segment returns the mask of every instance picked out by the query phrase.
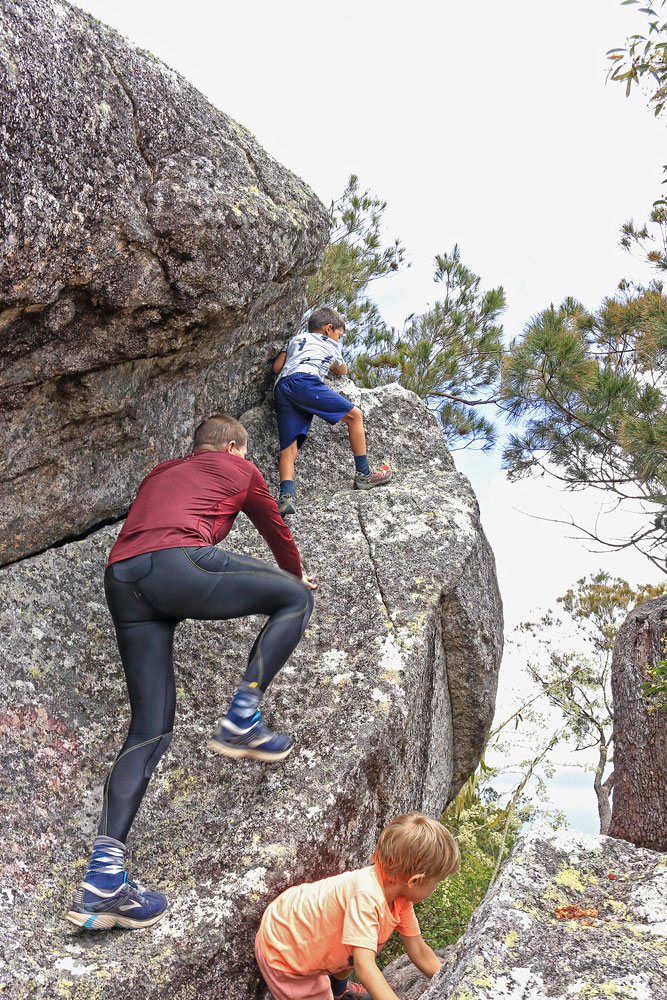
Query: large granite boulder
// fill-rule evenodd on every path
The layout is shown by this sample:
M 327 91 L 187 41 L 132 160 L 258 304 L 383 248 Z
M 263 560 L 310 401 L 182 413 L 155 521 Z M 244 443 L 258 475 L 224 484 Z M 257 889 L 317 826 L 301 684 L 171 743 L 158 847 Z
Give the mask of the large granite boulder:
M 667 625 L 667 596 L 642 603 L 630 613 L 617 633 L 612 660 L 612 690 L 614 706 L 614 784 L 612 816 L 609 834 L 653 850 L 667 851 L 667 712 L 659 707 L 664 699 L 660 696 L 646 697 L 642 685 L 650 679 L 647 669 L 666 657 Z
M 383 973 L 388 983 L 401 1000 L 419 1000 L 431 984 L 431 980 L 419 971 L 405 953 L 383 968 Z M 454 959 L 456 950 L 455 945 L 444 948 L 436 949 L 436 953 L 442 961 L 441 973 Z
M 0 684 L 3 799 L 7 805 L 1 848 L 4 892 L 0 894 L 0 941 L 7 960 L 5 997 L 125 1000 L 140 994 L 149 1000 L 234 997 L 251 1000 L 264 995 L 252 957 L 253 937 L 264 905 L 286 886 L 368 862 L 379 828 L 401 811 L 417 808 L 436 816 L 476 766 L 492 717 L 502 638 L 502 616 L 492 556 L 480 526 L 476 500 L 465 477 L 455 471 L 435 419 L 421 400 L 397 386 L 354 394 L 366 414 L 371 455 L 390 459 L 397 471 L 394 484 L 367 493 L 350 490 L 353 468 L 344 430 L 318 423 L 298 462 L 299 508 L 292 527 L 308 570 L 320 580 L 315 611 L 302 644 L 269 689 L 265 703 L 267 720 L 295 735 L 295 749 L 282 765 L 217 758 L 204 747 L 238 680 L 260 620 L 181 624 L 176 641 L 178 703 L 174 742 L 157 769 L 130 836 L 130 868 L 144 884 L 164 889 L 171 901 L 168 916 L 153 929 L 140 932 L 80 933 L 60 919 L 83 869 L 96 826 L 102 782 L 128 719 L 122 674 L 102 591 L 103 566 L 117 526 L 0 569 L 0 632 L 6 656 Z M 276 463 L 274 419 L 267 404 L 247 415 L 252 455 L 264 455 L 271 476 Z M 226 543 L 238 551 L 271 559 L 264 542 L 243 516 Z
M 607 1000 L 614 997 L 629 1000 L 665 1000 L 667 996 L 667 856 L 634 847 L 624 841 L 569 829 L 556 831 L 541 821 L 519 840 L 492 890 L 474 913 L 466 933 L 458 943 L 456 957 L 432 981 L 421 1000 Z M 590 910 L 597 915 L 572 916 Z
M 304 306 L 304 275 L 315 269 L 329 229 L 324 207 L 301 181 L 267 155 L 249 132 L 215 108 L 177 73 L 63 0 L 3 0 L 0 11 L 0 255 L 0 486 L 4 498 L 0 518 L 0 564 L 124 515 L 135 484 L 156 462 L 183 448 L 196 420 L 218 408 L 238 414 L 262 398 L 270 364 L 286 334 L 297 331 Z

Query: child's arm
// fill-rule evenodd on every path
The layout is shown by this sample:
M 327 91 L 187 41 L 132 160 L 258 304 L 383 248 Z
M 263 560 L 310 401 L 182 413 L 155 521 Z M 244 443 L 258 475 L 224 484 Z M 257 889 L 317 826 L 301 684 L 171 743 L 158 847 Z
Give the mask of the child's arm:
M 347 373 L 347 365 L 345 361 L 344 361 L 339 365 L 333 363 L 330 365 L 330 369 L 335 375 L 342 376 Z
M 352 952 L 355 972 L 358 979 L 375 1000 L 399 1000 L 378 968 L 375 961 L 376 957 L 375 952 L 370 949 L 353 947 Z
M 283 367 L 285 363 L 286 357 L 286 351 L 282 350 L 276 358 L 273 363 L 273 371 L 275 374 L 279 374 Z
M 441 967 L 441 961 L 429 946 L 424 941 L 421 935 L 413 936 L 408 937 L 401 935 L 405 950 L 412 963 L 425 975 L 431 978 L 438 972 Z

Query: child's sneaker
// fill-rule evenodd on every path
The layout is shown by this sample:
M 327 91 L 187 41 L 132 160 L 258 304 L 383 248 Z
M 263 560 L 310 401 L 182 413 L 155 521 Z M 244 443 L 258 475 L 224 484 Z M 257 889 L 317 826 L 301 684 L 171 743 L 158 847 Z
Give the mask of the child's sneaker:
M 348 981 L 347 986 L 344 992 L 339 994 L 333 993 L 334 1000 L 350 1000 L 350 998 L 354 998 L 354 1000 L 372 1000 L 371 996 L 360 983 Z
M 377 471 L 365 473 L 356 472 L 354 480 L 354 489 L 367 490 L 388 483 L 392 478 L 392 471 L 386 464 L 382 464 Z
M 105 891 L 86 881 L 82 881 L 75 893 L 72 907 L 64 917 L 79 927 L 94 930 L 106 930 L 116 926 L 135 929 L 149 926 L 159 921 L 164 915 L 167 904 L 166 899 L 161 893 L 143 890 L 134 882 L 128 879 L 125 871 L 123 881 L 119 887 L 112 891 Z
M 289 494 L 280 494 L 277 501 L 279 513 L 284 517 L 295 513 L 294 498 Z
M 210 750 L 232 757 L 247 757 L 262 761 L 276 761 L 284 759 L 290 752 L 293 746 L 293 740 L 285 733 L 276 734 L 265 725 L 259 711 L 248 719 L 245 729 L 232 721 L 226 716 L 218 726 L 211 741 L 207 745 Z

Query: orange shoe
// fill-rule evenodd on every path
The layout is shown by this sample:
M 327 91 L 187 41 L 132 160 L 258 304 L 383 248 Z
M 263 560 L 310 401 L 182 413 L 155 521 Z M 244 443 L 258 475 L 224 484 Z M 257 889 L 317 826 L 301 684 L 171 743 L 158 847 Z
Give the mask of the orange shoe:
M 386 464 L 382 464 L 376 471 L 369 471 L 367 474 L 356 472 L 354 480 L 354 489 L 366 490 L 389 483 L 393 474 L 390 468 Z

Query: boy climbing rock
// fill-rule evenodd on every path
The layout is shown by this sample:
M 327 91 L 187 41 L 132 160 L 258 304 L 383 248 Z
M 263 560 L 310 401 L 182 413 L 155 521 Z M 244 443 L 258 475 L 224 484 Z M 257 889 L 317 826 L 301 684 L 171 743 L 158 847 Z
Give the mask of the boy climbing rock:
M 422 938 L 412 905 L 429 897 L 439 882 L 459 869 L 460 853 L 450 833 L 438 822 L 416 811 L 396 817 L 380 834 L 370 866 L 288 888 L 266 908 L 254 945 L 257 962 L 274 1000 L 339 1000 L 344 997 L 359 1000 L 399 1000 L 376 965 L 375 958 L 394 930 L 398 930 L 409 958 L 424 975 L 432 978 L 440 968 L 440 960 Z M 359 983 L 350 983 L 349 976 L 354 969 Z
M 294 494 L 294 473 L 297 454 L 308 433 L 314 414 L 333 424 L 342 421 L 347 425 L 355 464 L 354 488 L 367 490 L 388 483 L 392 477 L 392 471 L 384 464 L 376 471 L 370 471 L 366 450 L 366 438 L 361 410 L 325 384 L 323 380 L 330 370 L 337 375 L 343 375 L 348 371 L 339 342 L 344 333 L 345 323 L 341 316 L 331 308 L 324 307 L 313 310 L 308 320 L 307 332 L 294 337 L 274 361 L 273 368 L 278 377 L 274 391 L 274 401 L 280 437 L 280 482 L 278 509 L 283 516 L 295 513 Z

